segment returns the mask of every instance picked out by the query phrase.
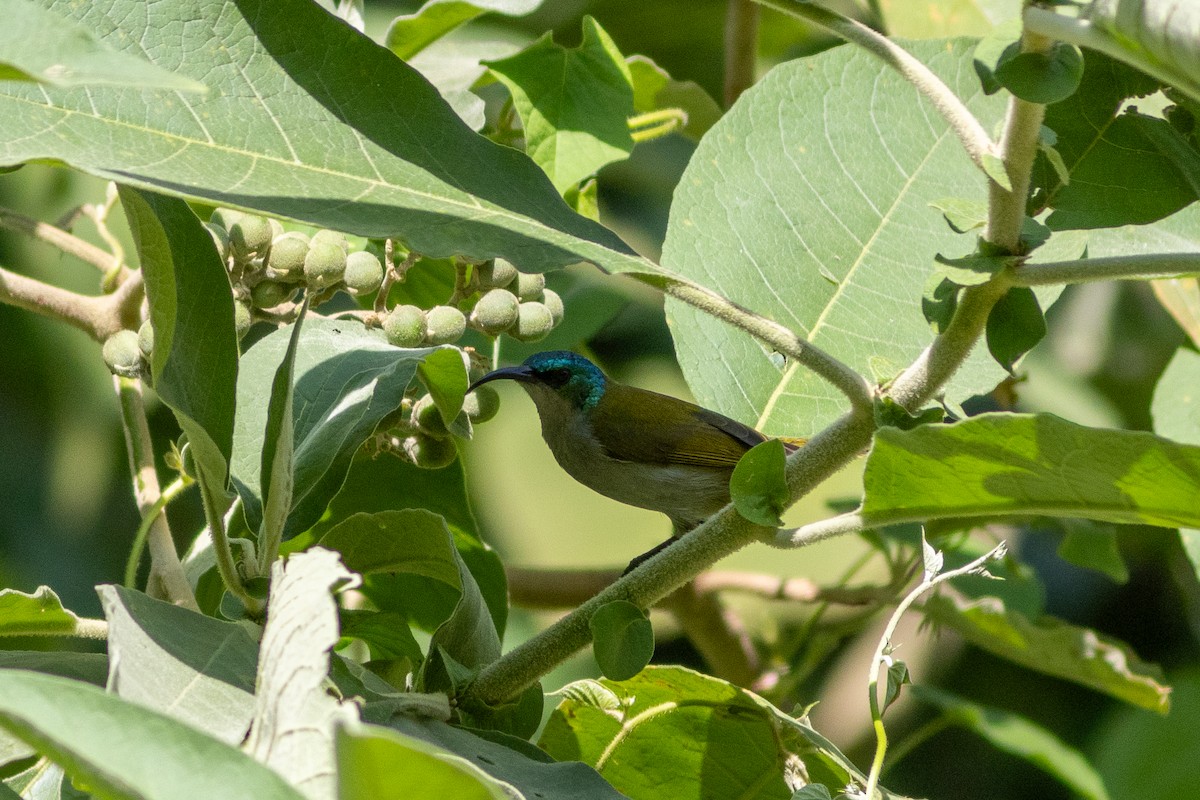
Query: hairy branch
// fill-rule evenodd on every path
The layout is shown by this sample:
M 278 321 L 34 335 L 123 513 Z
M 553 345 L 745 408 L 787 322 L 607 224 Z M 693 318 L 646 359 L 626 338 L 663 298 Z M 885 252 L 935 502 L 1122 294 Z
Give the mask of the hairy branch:
M 1027 263 L 1011 271 L 1011 280 L 1014 285 L 1030 287 L 1061 284 L 1070 284 L 1109 280 L 1149 280 L 1196 275 L 1200 273 L 1200 253 L 1162 253 L 1085 259 L 1061 262 Z
M 33 219 L 8 209 L 0 208 L 0 227 L 30 236 L 53 246 L 63 252 L 73 256 L 106 274 L 121 266 L 119 258 L 62 229 L 50 224 Z
M 758 49 L 758 37 L 761 12 L 754 0 L 728 0 L 724 36 L 724 75 L 723 98 L 725 107 L 732 106 L 739 96 L 754 83 Z

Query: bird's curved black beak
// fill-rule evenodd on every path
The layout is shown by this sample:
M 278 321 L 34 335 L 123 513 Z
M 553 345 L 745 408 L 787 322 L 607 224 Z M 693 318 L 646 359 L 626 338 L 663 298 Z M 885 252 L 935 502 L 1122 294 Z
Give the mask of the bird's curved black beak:
M 530 382 L 534 380 L 534 373 L 530 368 L 524 365 L 513 366 L 495 370 L 485 375 L 471 384 L 468 388 L 468 392 L 486 383 L 498 380 L 503 380 L 507 379 L 525 382 Z

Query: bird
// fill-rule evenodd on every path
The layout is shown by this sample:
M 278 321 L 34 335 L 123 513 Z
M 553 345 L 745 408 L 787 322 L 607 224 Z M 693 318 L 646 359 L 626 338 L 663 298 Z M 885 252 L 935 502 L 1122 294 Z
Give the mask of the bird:
M 626 573 L 730 503 L 730 479 L 737 462 L 750 449 L 768 438 L 750 426 L 681 399 L 626 385 L 611 379 L 586 357 L 570 351 L 545 351 L 530 356 L 520 365 L 493 370 L 472 383 L 469 390 L 499 380 L 515 380 L 533 400 L 541 422 L 542 436 L 559 465 L 578 482 L 607 497 L 626 504 L 664 513 L 673 525 L 672 538 L 631 561 Z M 802 440 L 785 440 L 785 447 L 794 450 Z

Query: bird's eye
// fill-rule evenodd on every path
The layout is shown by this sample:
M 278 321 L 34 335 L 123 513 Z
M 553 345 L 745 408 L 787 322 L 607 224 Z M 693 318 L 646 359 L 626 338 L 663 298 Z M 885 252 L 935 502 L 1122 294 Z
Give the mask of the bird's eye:
M 543 373 L 543 380 L 549 385 L 556 388 L 566 385 L 569 381 L 571 377 L 571 373 L 569 369 L 565 368 L 558 368 L 549 370 Z

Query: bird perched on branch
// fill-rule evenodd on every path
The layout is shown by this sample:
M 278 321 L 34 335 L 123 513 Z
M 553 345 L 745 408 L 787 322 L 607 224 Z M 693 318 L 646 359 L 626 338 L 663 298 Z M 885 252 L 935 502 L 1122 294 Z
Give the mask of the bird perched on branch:
M 516 380 L 530 396 L 539 412 L 543 437 L 560 466 L 576 480 L 603 495 L 627 504 L 663 513 L 672 521 L 675 537 L 687 532 L 731 502 L 729 480 L 740 457 L 751 448 L 767 439 L 757 430 L 717 413 L 679 399 L 615 382 L 585 357 L 565 350 L 534 354 L 518 366 L 498 369 L 477 380 L 471 388 L 498 380 Z M 630 569 L 668 544 L 669 540 L 630 563 Z M 798 446 L 799 440 L 786 443 L 791 450 Z

